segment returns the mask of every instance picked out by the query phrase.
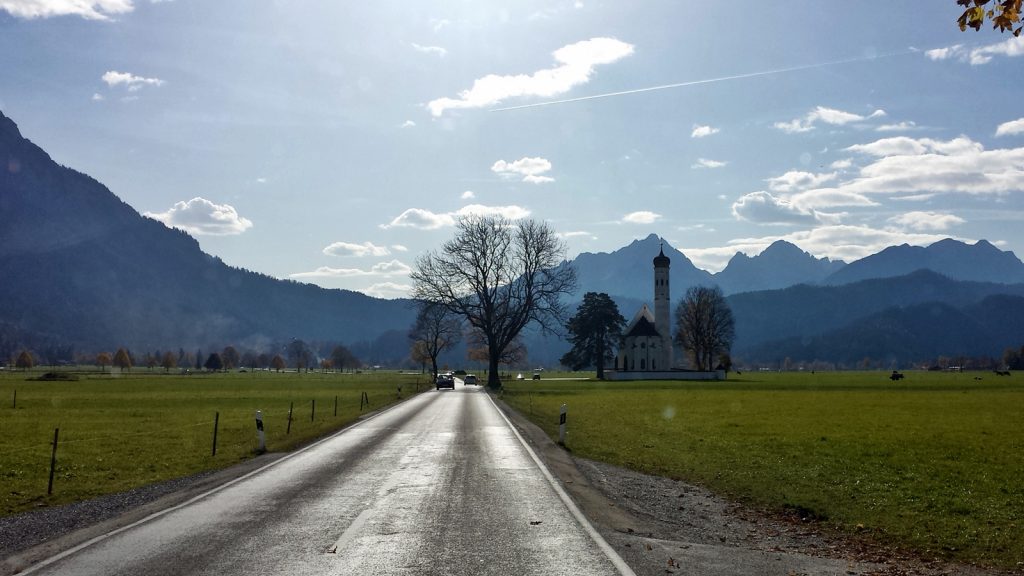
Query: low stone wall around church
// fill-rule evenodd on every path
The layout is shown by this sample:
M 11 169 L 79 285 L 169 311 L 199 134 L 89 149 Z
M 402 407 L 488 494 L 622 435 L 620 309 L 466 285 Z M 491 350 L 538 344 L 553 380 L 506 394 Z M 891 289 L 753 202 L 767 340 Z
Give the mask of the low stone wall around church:
M 605 370 L 605 380 L 628 381 L 651 380 L 675 380 L 690 381 L 713 380 L 726 380 L 726 374 L 725 370 L 703 372 L 679 370 L 667 371 L 625 371 Z

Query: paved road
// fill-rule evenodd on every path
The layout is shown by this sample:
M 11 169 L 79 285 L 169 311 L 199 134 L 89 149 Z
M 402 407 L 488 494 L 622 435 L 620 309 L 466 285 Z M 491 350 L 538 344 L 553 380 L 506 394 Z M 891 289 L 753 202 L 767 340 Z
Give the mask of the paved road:
M 482 390 L 459 384 L 454 391 L 429 391 L 328 439 L 196 499 L 46 561 L 24 572 L 33 574 L 116 575 L 204 574 L 257 576 L 275 574 L 374 574 L 631 575 L 630 571 L 589 525 L 580 523 L 575 509 Z

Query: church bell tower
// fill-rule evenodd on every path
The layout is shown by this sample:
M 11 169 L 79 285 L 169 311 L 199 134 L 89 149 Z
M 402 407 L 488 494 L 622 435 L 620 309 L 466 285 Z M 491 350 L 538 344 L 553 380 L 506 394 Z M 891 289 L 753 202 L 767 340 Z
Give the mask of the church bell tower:
M 653 259 L 654 269 L 654 289 L 655 327 L 662 337 L 662 353 L 657 365 L 659 370 L 667 370 L 671 369 L 673 362 L 672 338 L 670 324 L 670 313 L 671 303 L 669 279 L 670 275 L 670 259 L 664 253 L 662 244 L 659 255 Z

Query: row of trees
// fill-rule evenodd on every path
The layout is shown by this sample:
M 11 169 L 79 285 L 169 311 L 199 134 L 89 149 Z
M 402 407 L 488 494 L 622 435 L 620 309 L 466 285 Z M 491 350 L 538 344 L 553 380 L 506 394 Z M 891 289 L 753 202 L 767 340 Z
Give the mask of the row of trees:
M 511 221 L 502 217 L 468 216 L 458 221 L 454 238 L 445 243 L 440 250 L 428 252 L 417 258 L 413 274 L 413 295 L 420 303 L 420 315 L 439 315 L 467 327 L 480 359 L 488 363 L 488 386 L 495 389 L 501 386 L 498 366 L 522 348 L 520 334 L 528 324 L 536 324 L 543 332 L 558 333 L 565 316 L 563 297 L 571 295 L 576 287 L 575 270 L 565 262 L 566 245 L 547 224 L 531 220 Z M 422 358 L 430 358 L 432 369 L 436 374 L 436 353 L 448 336 L 442 338 L 437 331 L 423 333 L 416 331 L 419 317 L 413 331 L 426 337 L 415 336 L 413 341 L 424 341 L 419 347 Z
M 573 347 L 562 359 L 562 363 L 575 369 L 597 365 L 598 376 L 603 378 L 604 364 L 612 361 L 625 321 L 608 294 L 587 293 L 575 315 L 566 322 L 565 299 L 576 291 L 576 272 L 565 260 L 566 246 L 547 224 L 531 220 L 511 221 L 502 217 L 469 216 L 458 221 L 454 238 L 445 243 L 440 250 L 428 252 L 417 259 L 412 277 L 414 295 L 420 306 L 409 335 L 413 360 L 429 365 L 436 376 L 438 355 L 456 345 L 466 332 L 470 341 L 470 356 L 488 362 L 488 386 L 500 387 L 498 366 L 525 355 L 520 336 L 524 328 L 531 323 L 548 333 L 558 333 L 565 327 Z M 719 288 L 692 287 L 676 309 L 676 343 L 686 350 L 698 371 L 712 369 L 723 355 L 727 355 L 735 334 L 733 316 Z
M 217 371 L 240 368 L 284 370 L 289 367 L 307 371 L 318 368 L 322 370 L 340 370 L 362 366 L 360 361 L 346 346 L 338 345 L 333 347 L 328 357 L 320 358 L 312 348 L 301 340 L 294 340 L 276 354 L 247 351 L 241 354 L 234 346 L 227 346 L 223 350 L 205 355 L 198 349 L 194 355 L 181 349 L 176 353 L 172 351 L 148 353 L 138 358 L 125 348 L 120 348 L 114 353 L 102 352 L 93 357 L 78 356 L 77 364 L 93 364 L 103 370 L 111 366 L 126 371 L 141 365 L 151 369 L 161 367 L 166 373 L 175 368 Z M 29 350 L 21 350 L 14 360 L 15 368 L 26 369 L 34 367 L 39 362 Z
M 712 370 L 722 365 L 729 370 L 731 363 L 729 353 L 735 334 L 735 322 L 731 311 L 720 289 L 716 287 L 697 286 L 689 289 L 676 307 L 674 315 L 677 328 L 672 339 L 687 355 L 693 368 L 700 371 Z M 596 366 L 598 378 L 604 378 L 604 365 L 614 362 L 616 349 L 626 324 L 615 303 L 607 294 L 587 292 L 576 313 L 565 325 L 573 348 L 561 358 L 561 363 L 575 370 Z

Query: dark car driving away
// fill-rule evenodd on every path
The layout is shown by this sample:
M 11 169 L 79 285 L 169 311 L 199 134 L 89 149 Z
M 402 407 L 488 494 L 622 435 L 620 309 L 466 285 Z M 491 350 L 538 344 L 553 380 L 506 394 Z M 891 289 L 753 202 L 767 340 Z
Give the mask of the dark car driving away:
M 437 391 L 443 388 L 449 388 L 454 390 L 455 386 L 454 377 L 450 374 L 438 374 L 435 383 Z

